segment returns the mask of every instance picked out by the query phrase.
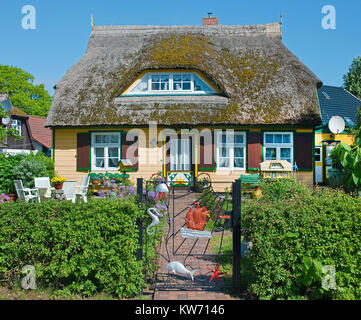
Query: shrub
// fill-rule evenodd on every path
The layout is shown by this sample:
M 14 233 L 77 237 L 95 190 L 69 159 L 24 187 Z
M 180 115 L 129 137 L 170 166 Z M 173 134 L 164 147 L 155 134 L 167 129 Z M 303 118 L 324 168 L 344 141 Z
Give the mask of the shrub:
M 36 283 L 38 287 L 53 289 L 58 294 L 80 294 L 87 296 L 100 292 L 107 293 L 117 297 L 132 297 L 139 293 L 143 281 L 142 262 L 136 261 L 136 252 L 138 245 L 138 233 L 136 221 L 143 213 L 134 201 L 130 200 L 117 201 L 113 200 L 90 199 L 87 204 L 81 203 L 73 204 L 67 201 L 57 202 L 52 200 L 34 204 L 20 201 L 0 205 L 0 281 L 11 287 L 18 284 L 22 276 L 19 271 L 26 265 L 33 265 L 36 270 Z
M 260 184 L 263 196 L 263 200 L 269 200 L 271 201 L 284 199 L 285 200 L 293 199 L 298 196 L 309 195 L 311 191 L 304 184 L 298 183 L 292 179 L 280 179 L 276 181 L 268 180 L 263 180 Z
M 24 159 L 24 155 L 18 154 L 20 155 L 11 156 L 7 154 L 1 153 L 0 156 L 0 192 L 8 194 L 13 193 L 15 193 L 15 189 L 13 181 L 15 178 L 15 176 L 13 172 L 13 168 L 19 164 L 22 159 Z
M 32 160 L 25 158 L 25 159 L 21 160 L 19 164 L 13 168 L 13 172 L 14 178 L 18 180 L 22 180 L 23 184 L 23 186 L 27 188 L 34 187 L 34 178 L 37 177 L 42 177 L 47 175 L 47 173 L 45 165 L 43 162 L 36 160 Z
M 28 155 L 24 154 L 18 154 L 13 156 L 8 154 L 0 154 L 0 192 L 8 194 L 12 194 L 16 193 L 13 181 L 15 179 L 23 179 L 24 186 L 33 187 L 34 185 L 34 177 L 39 176 L 49 176 L 51 179 L 54 175 L 54 165 L 51 159 L 47 157 L 42 153 L 38 152 L 35 156 L 32 152 Z
M 246 236 L 253 244 L 253 249 L 247 258 L 247 264 L 251 266 L 249 288 L 252 294 L 260 298 L 279 299 L 329 298 L 340 299 L 361 299 L 361 290 L 359 285 L 361 278 L 361 199 L 352 197 L 341 191 L 324 189 L 306 190 L 300 183 L 289 181 L 278 181 L 264 185 L 264 196 L 260 201 L 248 203 L 242 210 L 243 218 L 243 227 L 247 229 Z M 325 275 L 319 273 L 325 265 L 333 266 L 336 270 L 336 283 L 338 290 L 326 290 L 321 287 L 321 280 Z

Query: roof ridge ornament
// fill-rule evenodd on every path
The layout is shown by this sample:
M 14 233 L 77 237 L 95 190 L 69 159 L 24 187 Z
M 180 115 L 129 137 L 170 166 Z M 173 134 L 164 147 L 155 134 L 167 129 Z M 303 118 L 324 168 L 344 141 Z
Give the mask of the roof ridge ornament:
M 280 16 L 280 24 L 282 27 L 283 21 L 283 13 L 281 9 Z
M 93 14 L 91 14 L 91 29 L 94 30 L 94 23 Z

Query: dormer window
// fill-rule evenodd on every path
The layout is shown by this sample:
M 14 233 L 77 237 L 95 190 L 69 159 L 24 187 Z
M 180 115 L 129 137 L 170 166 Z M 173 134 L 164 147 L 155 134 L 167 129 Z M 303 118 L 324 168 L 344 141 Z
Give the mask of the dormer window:
M 169 87 L 170 77 L 169 75 L 159 75 L 155 74 L 150 77 L 151 83 L 151 90 L 154 91 L 169 91 L 170 85 Z
M 154 95 L 185 95 L 189 94 L 204 95 L 217 94 L 217 91 L 202 77 L 195 72 L 149 72 L 144 75 L 133 83 L 128 90 L 126 90 L 121 96 Z

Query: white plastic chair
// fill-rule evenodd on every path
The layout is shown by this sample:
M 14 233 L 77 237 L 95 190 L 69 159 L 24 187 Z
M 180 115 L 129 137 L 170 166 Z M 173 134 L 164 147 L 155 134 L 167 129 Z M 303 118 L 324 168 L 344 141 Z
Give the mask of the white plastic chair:
M 46 198 L 51 198 L 51 191 L 56 189 L 53 187 L 51 187 L 50 180 L 50 178 L 48 177 L 36 177 L 35 179 L 34 177 L 35 185 L 35 189 L 36 187 L 39 191 L 39 194 L 44 196 Z
M 15 186 L 18 198 L 25 200 L 26 202 L 30 202 L 28 201 L 31 200 L 36 199 L 40 204 L 40 198 L 39 194 L 38 189 L 34 188 L 35 189 L 25 188 L 23 186 L 22 180 L 15 180 L 13 181 Z
M 66 200 L 71 200 L 74 204 L 76 200 L 76 181 L 65 181 L 62 188 L 64 192 L 64 197 L 65 195 Z
M 75 188 L 80 190 L 76 191 L 76 195 L 78 195 L 82 198 L 85 203 L 87 203 L 87 193 L 90 180 L 90 177 L 88 176 L 83 176 L 81 181 L 81 185 L 79 186 L 75 186 L 77 187 Z

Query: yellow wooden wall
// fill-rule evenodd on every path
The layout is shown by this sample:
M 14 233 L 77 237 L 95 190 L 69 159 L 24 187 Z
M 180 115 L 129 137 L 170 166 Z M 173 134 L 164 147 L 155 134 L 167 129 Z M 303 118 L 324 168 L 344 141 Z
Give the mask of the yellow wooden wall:
M 331 134 L 327 133 L 316 133 L 315 136 L 315 146 L 322 146 L 322 141 L 325 140 L 331 140 L 340 141 L 349 145 L 352 145 L 354 142 L 355 136 L 350 134 L 336 134 L 331 136 Z
M 87 132 L 90 130 L 82 129 L 55 129 L 55 148 L 54 152 L 55 168 L 57 175 L 63 176 L 68 180 L 74 180 L 80 182 L 82 177 L 88 173 L 84 172 L 77 172 L 76 167 L 77 137 L 77 133 L 83 132 Z M 163 154 L 161 145 L 154 148 L 148 148 L 148 133 L 145 137 L 139 136 L 139 145 L 138 149 L 139 161 L 139 171 L 129 173 L 133 182 L 135 182 L 138 177 L 141 178 L 148 179 L 155 173 L 162 170 L 162 164 L 161 160 Z M 106 173 L 103 171 L 91 171 L 97 173 Z M 115 173 L 119 171 L 107 171 L 111 173 Z M 104 128 L 98 131 L 106 131 Z M 97 131 L 95 128 L 90 131 Z M 112 131 L 112 128 L 107 130 Z

